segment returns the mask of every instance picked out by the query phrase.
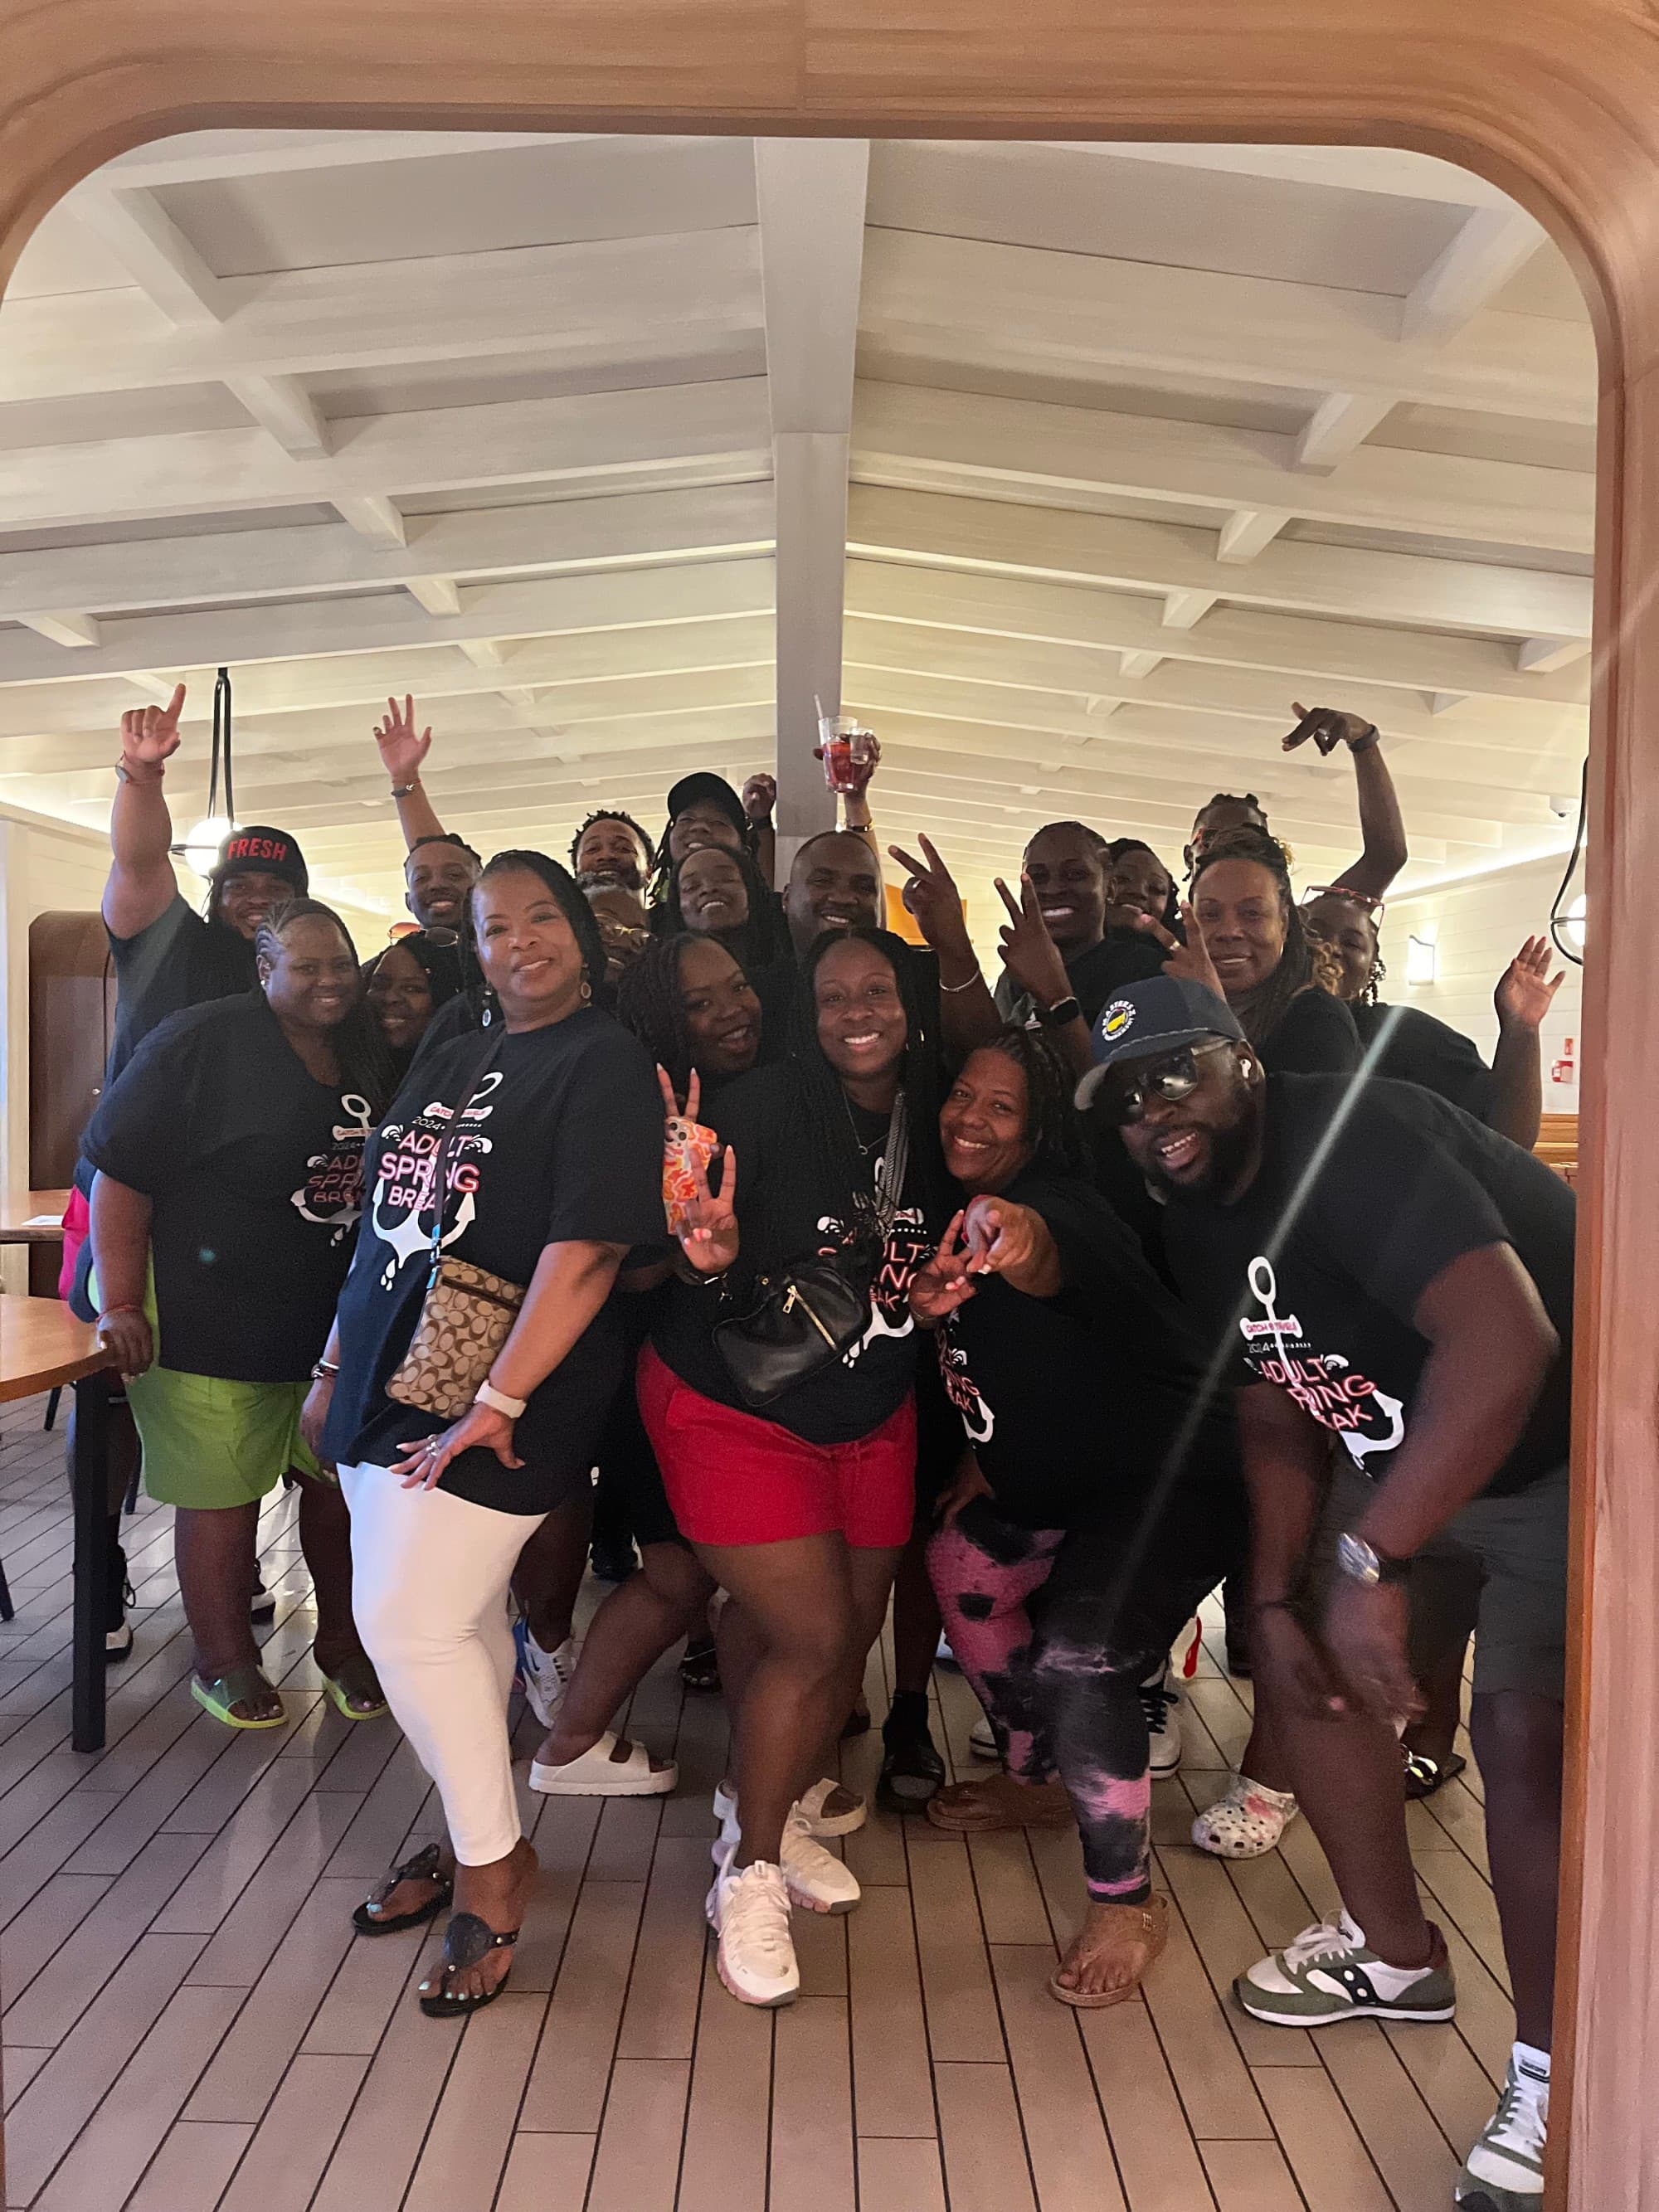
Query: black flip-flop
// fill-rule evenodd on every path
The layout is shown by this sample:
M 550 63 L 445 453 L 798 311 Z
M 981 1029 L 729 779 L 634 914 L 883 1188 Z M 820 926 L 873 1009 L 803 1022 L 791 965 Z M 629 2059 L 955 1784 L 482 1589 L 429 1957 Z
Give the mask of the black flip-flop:
M 428 1923 L 450 1903 L 453 1891 L 453 1876 L 440 1870 L 440 1849 L 434 1843 L 398 1868 L 382 1883 L 376 1898 L 386 1898 L 401 1881 L 428 1879 L 439 1884 L 436 1895 L 424 1906 L 389 1917 L 377 1915 L 370 1910 L 376 1899 L 367 1900 L 355 1908 L 351 1917 L 355 1929 L 362 1935 L 375 1936 L 393 1933 Z
M 441 1962 L 441 1987 L 435 1993 L 420 1996 L 419 2003 L 422 2013 L 434 2018 L 447 2018 L 476 2012 L 493 2002 L 507 1985 L 509 1976 L 505 1975 L 495 1986 L 473 1997 L 453 1996 L 442 1986 L 452 1972 L 464 1971 L 481 1962 L 494 1948 L 512 1947 L 519 1940 L 520 1929 L 495 1932 L 477 1916 L 469 1912 L 456 1912 L 449 1922 Z
M 1405 1776 L 1405 1795 L 1408 1800 L 1420 1800 L 1432 1795 L 1466 1770 L 1467 1761 L 1454 1752 L 1442 1762 L 1426 1754 L 1412 1752 L 1402 1745 Z

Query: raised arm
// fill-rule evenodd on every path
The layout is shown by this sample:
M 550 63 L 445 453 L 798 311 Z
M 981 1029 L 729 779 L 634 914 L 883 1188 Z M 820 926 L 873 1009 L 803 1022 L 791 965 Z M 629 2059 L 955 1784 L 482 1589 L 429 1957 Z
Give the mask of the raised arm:
M 918 860 L 896 846 L 888 848 L 892 857 L 908 872 L 902 899 L 939 962 L 941 1026 L 945 1042 L 960 1058 L 996 1034 L 1002 1022 L 968 935 L 960 896 L 951 871 L 927 836 L 919 838 L 924 857 Z
M 1498 984 L 1494 1002 L 1499 1022 L 1499 1038 L 1492 1065 L 1495 1094 L 1489 1118 L 1491 1127 L 1529 1151 L 1537 1142 L 1542 1112 L 1540 1028 L 1565 976 L 1564 969 L 1550 978 L 1551 951 L 1547 939 L 1534 936 L 1528 939 Z
M 424 838 L 444 836 L 444 826 L 425 792 L 420 773 L 433 739 L 430 725 L 417 735 L 412 695 L 407 695 L 401 707 L 395 698 L 388 698 L 388 713 L 375 727 L 374 734 L 383 765 L 386 768 L 407 850 L 411 849 Z
M 186 690 L 180 683 L 167 707 L 150 706 L 127 711 L 122 719 L 117 789 L 111 812 L 112 866 L 101 901 L 102 918 L 113 938 L 130 939 L 157 921 L 178 893 L 170 854 L 173 826 L 163 789 L 166 763 L 179 745 L 179 722 Z
M 1293 702 L 1298 726 L 1283 739 L 1284 750 L 1292 750 L 1312 737 L 1321 754 L 1328 754 L 1339 743 L 1349 746 L 1355 772 L 1363 849 L 1359 858 L 1335 878 L 1336 884 L 1372 897 L 1382 898 L 1409 858 L 1404 823 L 1395 786 L 1381 750 L 1377 728 L 1360 716 L 1330 708 L 1307 709 Z
M 776 881 L 776 843 L 775 819 L 777 788 L 775 777 L 768 773 L 757 773 L 747 778 L 741 792 L 741 802 L 753 834 L 755 863 L 767 886 L 781 891 L 784 887 Z

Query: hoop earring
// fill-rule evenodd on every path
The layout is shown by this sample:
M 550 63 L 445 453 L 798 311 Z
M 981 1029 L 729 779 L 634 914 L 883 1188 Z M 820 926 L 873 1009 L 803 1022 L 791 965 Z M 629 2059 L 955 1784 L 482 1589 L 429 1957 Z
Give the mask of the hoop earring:
M 592 988 L 585 973 L 580 982 L 580 1000 L 584 1005 L 591 1002 L 592 996 Z

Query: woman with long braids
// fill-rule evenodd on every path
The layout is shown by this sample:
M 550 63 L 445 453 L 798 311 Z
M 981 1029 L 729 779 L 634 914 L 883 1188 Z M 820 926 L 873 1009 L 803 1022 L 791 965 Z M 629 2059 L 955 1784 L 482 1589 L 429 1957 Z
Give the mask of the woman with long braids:
M 1267 1069 L 1272 1073 L 1341 1073 L 1357 1070 L 1363 1054 L 1352 1016 L 1337 994 L 1338 966 L 1323 945 L 1310 943 L 1291 888 L 1285 849 L 1266 830 L 1246 824 L 1208 842 L 1194 869 L 1189 905 L 1183 908 L 1188 942 L 1182 945 L 1170 931 L 1145 915 L 1138 925 L 1169 951 L 1166 972 L 1202 982 L 1225 998 Z
M 378 1024 L 387 1050 L 395 1083 L 402 1083 L 436 1012 L 461 992 L 464 978 L 459 948 L 425 931 L 417 929 L 396 940 L 363 965 L 362 974 L 368 1006 Z
M 474 943 L 493 1001 L 485 1029 L 424 1053 L 375 1133 L 365 1163 L 365 1224 L 305 1414 L 307 1433 L 337 1465 L 352 1512 L 356 1620 L 396 1716 L 439 1790 L 455 1858 L 455 1905 L 444 1953 L 422 1986 L 422 2010 L 443 2017 L 487 2004 L 503 1985 L 537 1862 L 520 1829 L 505 1719 L 514 1660 L 505 1604 L 510 1577 L 526 1540 L 550 1514 L 584 1515 L 592 1453 L 623 1370 L 623 1337 L 609 1297 L 623 1258 L 635 1246 L 661 1243 L 662 1109 L 651 1061 L 637 1042 L 592 1003 L 605 954 L 588 904 L 565 869 L 543 854 L 508 850 L 490 860 L 471 894 Z M 410 1349 L 437 1255 L 465 1264 L 494 1307 L 521 1302 L 470 1406 L 453 1422 L 392 1387 Z M 434 1850 L 399 1869 L 355 1917 L 370 1935 L 430 1919 L 450 1891 Z
M 377 1026 L 366 1011 L 356 953 L 343 924 L 328 907 L 299 897 L 264 915 L 253 939 L 258 989 L 176 1012 L 147 1036 L 102 1101 L 82 1140 L 95 1176 L 90 1211 L 100 1335 L 117 1355 L 143 1449 L 143 1480 L 152 1497 L 174 1506 L 174 1547 L 180 1589 L 195 1648 L 191 1693 L 215 1717 L 236 1729 L 279 1728 L 286 1718 L 280 1695 L 262 1670 L 248 1619 L 260 1501 L 291 1471 L 300 1479 L 300 1534 L 319 1605 L 316 1656 L 334 1705 L 351 1720 L 381 1713 L 386 1705 L 352 1622 L 349 1520 L 337 1487 L 300 1441 L 300 1408 L 349 1261 L 360 1205 L 363 1145 L 387 1099 L 387 1060 Z
M 1012 1026 L 966 1060 L 939 1111 L 944 1160 L 962 1202 L 936 1253 L 911 1282 L 912 1312 L 937 1338 L 939 1367 L 974 1454 L 950 1496 L 927 1559 L 953 1650 L 992 1719 L 1006 1769 L 939 1790 L 927 1808 L 933 1823 L 957 1833 L 1077 1824 L 1091 1901 L 1085 1923 L 1048 1984 L 1053 1996 L 1077 2008 L 1113 2005 L 1131 1996 L 1167 1939 L 1168 1902 L 1151 1888 L 1149 1699 L 1159 1704 L 1170 1643 L 1235 1556 L 1244 1534 L 1243 1500 L 1228 1410 L 1206 1403 L 1204 1347 L 1132 1233 L 1083 1175 L 1068 1060 L 1042 1033 Z
M 798 1802 L 823 1774 L 881 1622 L 913 1516 L 915 1449 L 910 1275 L 927 1250 L 936 1132 L 932 1041 L 924 1030 L 905 946 L 888 932 L 861 927 L 823 936 L 805 956 L 790 1057 L 733 1083 L 708 1113 L 726 1147 L 717 1183 L 706 1172 L 679 1233 L 685 1264 L 640 1369 L 641 1406 L 678 1523 L 714 1580 L 732 1594 L 739 1637 L 722 1636 L 721 1676 L 735 1717 L 737 1802 L 729 1804 L 708 1911 L 720 1937 L 719 1971 L 733 1996 L 761 2006 L 790 2002 L 800 1981 L 788 1928 L 791 1902 L 820 1911 L 848 1909 L 860 1894 L 850 1872 L 816 1842 Z M 756 1410 L 747 1404 L 716 1332 L 764 1311 L 793 1268 L 845 1248 L 886 1191 L 886 1233 L 866 1231 L 874 1270 L 869 1323 L 844 1354 L 831 1353 Z

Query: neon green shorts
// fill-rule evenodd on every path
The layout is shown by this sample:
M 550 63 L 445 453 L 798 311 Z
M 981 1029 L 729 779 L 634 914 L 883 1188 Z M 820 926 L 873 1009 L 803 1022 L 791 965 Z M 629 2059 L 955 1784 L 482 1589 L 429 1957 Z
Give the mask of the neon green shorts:
M 191 1509 L 225 1509 L 257 1502 L 273 1490 L 290 1467 L 313 1478 L 328 1480 L 299 1433 L 299 1414 L 310 1385 L 301 1382 L 249 1382 L 191 1374 L 155 1365 L 127 1384 L 127 1394 L 141 1441 L 144 1487 L 156 1501 Z

